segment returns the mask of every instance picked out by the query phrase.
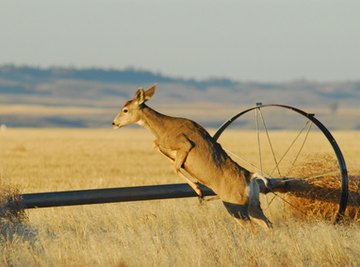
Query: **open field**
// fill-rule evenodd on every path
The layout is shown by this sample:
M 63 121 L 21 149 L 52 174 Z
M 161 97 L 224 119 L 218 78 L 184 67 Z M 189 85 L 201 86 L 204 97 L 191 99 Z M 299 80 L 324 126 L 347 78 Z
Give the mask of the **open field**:
M 275 226 L 270 232 L 258 231 L 254 233 L 247 229 L 242 229 L 227 213 L 220 201 L 210 201 L 200 205 L 196 198 L 190 199 L 165 200 L 29 210 L 24 220 L 12 222 L 0 218 L 0 266 L 306 266 L 360 266 L 360 227 L 358 222 L 335 226 L 318 218 L 295 218 L 278 198 L 270 205 L 271 196 L 262 199 L 265 212 Z M 152 136 L 144 129 L 123 129 L 115 131 L 111 129 L 9 129 L 0 133 L 0 188 L 15 188 L 21 193 L 48 191 L 144 185 L 184 182 L 175 175 L 169 162 L 152 149 Z M 360 178 L 360 131 L 333 132 L 343 152 L 352 179 Z M 256 162 L 256 139 L 253 132 L 229 131 L 220 141 L 224 146 L 229 147 L 236 153 L 246 154 L 250 161 Z M 308 153 L 315 155 L 321 150 L 328 151 L 321 138 L 315 133 L 307 149 Z M 281 142 L 273 144 L 284 150 L 292 137 L 292 132 L 278 132 Z M 262 164 L 271 164 L 267 158 Z
M 110 101 L 102 103 L 98 105 L 86 105 L 82 106 L 77 103 L 73 103 L 68 99 L 68 105 L 56 103 L 57 99 L 47 99 L 46 104 L 42 103 L 32 103 L 27 96 L 26 99 L 31 103 L 15 104 L 0 104 L 0 125 L 4 124 L 10 127 L 24 127 L 47 128 L 51 127 L 72 128 L 108 128 L 114 116 L 119 110 L 122 104 L 125 100 L 114 98 Z M 219 127 L 224 121 L 248 108 L 255 106 L 255 101 L 250 104 L 229 104 L 191 101 L 182 103 L 176 103 L 160 101 L 155 98 L 151 105 L 154 105 L 159 112 L 173 116 L 178 116 L 192 119 L 207 127 Z M 360 117 L 360 109 L 357 107 L 341 107 L 334 111 L 327 107 L 319 107 L 295 106 L 307 112 L 316 114 L 317 118 L 331 129 L 342 130 L 359 130 L 360 126 L 358 118 Z M 275 125 L 278 129 L 293 129 L 294 127 L 291 117 L 283 116 L 283 110 L 277 109 L 266 111 L 278 120 Z M 249 126 L 253 120 L 253 117 L 244 119 L 244 123 Z M 263 102 L 264 104 L 279 103 L 277 100 L 272 102 Z

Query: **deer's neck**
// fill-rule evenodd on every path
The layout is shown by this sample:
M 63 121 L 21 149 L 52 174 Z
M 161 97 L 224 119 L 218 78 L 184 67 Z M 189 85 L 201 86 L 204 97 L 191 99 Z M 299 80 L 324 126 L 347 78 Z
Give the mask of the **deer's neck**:
M 139 125 L 143 126 L 152 132 L 157 138 L 165 131 L 166 131 L 167 119 L 168 121 L 169 117 L 156 111 L 146 105 L 142 110 L 142 114 L 141 119 L 138 123 Z

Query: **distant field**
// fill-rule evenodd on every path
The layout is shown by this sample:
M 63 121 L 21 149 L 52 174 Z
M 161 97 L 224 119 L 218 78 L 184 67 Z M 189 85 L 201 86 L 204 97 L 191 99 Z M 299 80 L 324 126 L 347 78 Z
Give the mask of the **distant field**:
M 294 218 L 286 205 L 277 197 L 272 204 L 270 196 L 262 199 L 264 211 L 274 224 L 274 229 L 269 232 L 244 230 L 227 214 L 220 201 L 210 201 L 200 206 L 197 199 L 184 199 L 40 209 L 26 211 L 28 219 L 21 222 L 10 222 L 0 218 L 0 266 L 305 266 L 360 266 L 360 228 L 358 222 L 334 226 L 330 222 L 317 218 Z M 169 162 L 152 149 L 152 136 L 143 129 L 122 129 L 117 131 L 110 129 L 12 129 L 0 131 L 0 189 L 15 188 L 23 193 L 47 191 L 129 186 L 184 182 L 175 175 Z M 334 135 L 344 154 L 351 179 L 360 179 L 360 131 L 334 131 Z M 220 139 L 221 144 L 237 154 L 245 155 L 250 162 L 258 163 L 255 132 L 230 130 Z M 307 148 L 307 157 L 316 163 L 319 151 L 331 152 L 319 133 L 314 133 Z M 273 142 L 283 152 L 295 134 L 289 131 L 278 131 L 279 142 Z M 271 158 L 263 158 L 264 168 L 273 162 Z M 314 172 L 324 173 L 319 166 Z M 288 168 L 285 161 L 281 168 Z M 330 160 L 324 167 L 333 164 Z
M 48 104 L 0 104 L 0 125 L 4 124 L 10 127 L 19 127 L 42 128 L 57 127 L 66 128 L 70 127 L 79 128 L 109 128 L 114 117 L 126 100 L 122 99 L 110 101 L 96 105 L 92 103 L 81 106 L 78 102 L 71 105 L 71 99 L 66 104 L 62 103 L 56 103 L 56 99 L 48 99 Z M 221 104 L 206 102 L 191 102 L 174 104 L 176 103 L 156 102 L 156 97 L 154 102 L 150 102 L 149 106 L 154 107 L 160 112 L 173 116 L 190 118 L 198 122 L 207 127 L 216 128 L 220 126 L 224 121 L 248 108 L 255 106 L 256 102 L 247 105 Z M 335 113 L 329 108 L 312 108 L 295 106 L 307 112 L 315 114 L 318 119 L 331 129 L 344 130 L 360 130 L 360 125 L 359 119 L 360 115 L 360 108 L 340 107 Z M 294 123 L 292 118 L 283 116 L 284 109 L 268 111 L 271 117 L 276 118 L 275 125 L 278 129 L 294 129 Z M 248 124 L 247 128 L 251 128 L 250 125 L 254 120 L 253 116 L 244 119 L 244 124 Z

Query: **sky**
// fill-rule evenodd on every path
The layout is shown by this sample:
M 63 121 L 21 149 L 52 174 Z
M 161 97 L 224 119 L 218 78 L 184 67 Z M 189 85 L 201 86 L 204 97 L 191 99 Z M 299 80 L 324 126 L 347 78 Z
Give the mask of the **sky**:
M 42 67 L 56 66 L 73 67 L 98 67 L 122 69 L 129 67 L 157 72 L 177 77 L 201 79 L 223 77 L 241 81 L 285 81 L 303 79 L 322 81 L 351 80 L 360 80 L 360 1 L 333 0 L 189 0 L 32 0 L 0 0 L 0 64 L 28 65 Z

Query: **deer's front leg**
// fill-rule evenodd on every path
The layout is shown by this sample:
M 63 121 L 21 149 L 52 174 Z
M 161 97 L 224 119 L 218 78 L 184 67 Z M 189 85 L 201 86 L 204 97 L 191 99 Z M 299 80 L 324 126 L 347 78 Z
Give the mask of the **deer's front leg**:
M 154 142 L 154 148 L 167 158 L 173 163 L 174 163 L 175 172 L 181 177 L 186 180 L 186 181 L 190 186 L 198 195 L 201 199 L 203 196 L 203 194 L 199 186 L 181 172 L 181 168 L 184 164 L 186 160 L 188 154 L 192 148 L 193 146 L 191 142 L 184 136 L 186 140 L 182 139 L 178 140 L 181 141 L 182 140 L 185 145 L 177 146 L 177 151 L 176 148 L 166 148 L 160 144 L 156 139 Z M 186 143 L 190 144 L 191 145 L 187 145 Z M 178 143 L 181 144 L 181 142 Z
M 181 171 L 181 169 L 184 165 L 186 161 L 188 155 L 195 145 L 192 141 L 189 140 L 186 136 L 182 134 L 177 138 L 177 142 L 176 155 L 174 163 L 175 172 L 181 177 L 185 179 L 187 182 L 193 189 L 198 195 L 202 200 L 203 196 L 203 193 L 200 188 L 198 184 L 195 183 L 187 177 Z
M 188 155 L 193 148 L 195 146 L 193 142 L 188 139 L 183 133 L 176 138 L 176 144 L 174 144 L 174 150 L 176 150 L 176 155 L 174 163 L 175 171 L 178 173 L 183 166 L 186 160 Z
M 198 184 L 195 183 L 190 179 L 184 175 L 181 171 L 182 170 L 179 170 L 175 173 L 181 177 L 186 180 L 186 181 L 192 189 L 196 192 L 200 199 L 200 202 L 202 202 L 203 198 L 203 193 L 200 188 Z
M 174 159 L 176 154 L 176 151 L 171 151 L 170 149 L 166 149 L 159 144 L 157 140 L 155 140 L 154 143 L 154 149 L 155 149 L 161 154 L 171 161 L 171 163 L 174 163 Z
M 182 134 L 177 136 L 173 140 L 173 142 L 171 142 L 163 143 L 158 140 L 154 140 L 154 148 L 160 152 L 162 154 L 171 160 L 174 164 L 175 172 L 178 173 L 183 166 L 186 160 L 189 153 L 194 146 L 194 143 L 189 140 L 184 134 Z

